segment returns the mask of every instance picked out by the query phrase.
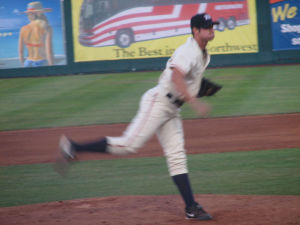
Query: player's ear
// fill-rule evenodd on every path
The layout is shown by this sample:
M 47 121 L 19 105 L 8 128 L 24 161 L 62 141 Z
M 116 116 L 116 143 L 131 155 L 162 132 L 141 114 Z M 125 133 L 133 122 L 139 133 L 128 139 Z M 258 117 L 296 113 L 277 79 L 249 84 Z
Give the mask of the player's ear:
M 194 35 L 198 34 L 200 30 L 198 28 L 194 27 L 192 29 L 193 36 Z

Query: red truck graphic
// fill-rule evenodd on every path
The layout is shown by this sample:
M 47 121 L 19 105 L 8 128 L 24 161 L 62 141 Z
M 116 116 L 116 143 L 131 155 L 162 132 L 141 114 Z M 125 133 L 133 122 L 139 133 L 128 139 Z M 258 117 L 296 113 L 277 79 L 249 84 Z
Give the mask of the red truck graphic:
M 219 31 L 224 31 L 226 28 L 231 30 L 238 26 L 249 24 L 248 7 L 246 0 L 234 1 L 196 1 L 177 1 L 177 5 L 175 0 L 171 1 L 164 0 L 160 1 L 151 0 L 152 5 L 146 5 L 144 0 L 142 6 L 135 6 L 115 12 L 111 9 L 114 1 L 104 0 L 84 0 L 81 8 L 79 41 L 83 46 L 92 47 L 99 47 L 116 45 L 122 48 L 126 48 L 135 42 L 151 40 L 176 36 L 190 34 L 190 19 L 192 15 L 205 12 L 211 15 L 213 20 L 217 20 L 221 23 L 214 28 Z M 160 3 L 155 5 L 155 2 Z

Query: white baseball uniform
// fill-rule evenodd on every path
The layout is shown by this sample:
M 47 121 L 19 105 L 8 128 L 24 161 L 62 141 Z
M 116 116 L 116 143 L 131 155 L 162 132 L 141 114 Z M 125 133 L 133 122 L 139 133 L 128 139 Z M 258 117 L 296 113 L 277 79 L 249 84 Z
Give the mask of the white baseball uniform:
M 108 148 L 108 152 L 112 154 L 124 154 L 135 153 L 139 148 L 143 146 L 145 142 L 155 134 L 156 134 L 166 156 L 169 172 L 171 176 L 188 173 L 186 162 L 186 154 L 184 146 L 184 137 L 181 117 L 180 116 L 180 108 L 174 102 L 182 101 L 182 96 L 175 88 L 171 80 L 172 72 L 172 68 L 176 68 L 184 74 L 184 79 L 187 89 L 191 96 L 196 96 L 199 90 L 202 77 L 205 70 L 210 60 L 209 54 L 204 54 L 193 37 L 189 37 L 187 41 L 177 49 L 167 63 L 165 69 L 161 75 L 157 86 L 149 90 L 142 96 L 138 112 L 121 137 L 107 137 Z

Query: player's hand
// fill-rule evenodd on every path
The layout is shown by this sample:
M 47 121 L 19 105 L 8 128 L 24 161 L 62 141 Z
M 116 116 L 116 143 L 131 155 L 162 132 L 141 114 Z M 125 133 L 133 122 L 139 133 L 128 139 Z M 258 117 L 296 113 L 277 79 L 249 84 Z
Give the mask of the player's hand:
M 198 115 L 199 116 L 203 117 L 207 117 L 211 111 L 212 109 L 211 105 L 203 101 L 198 101 L 194 98 L 192 99 L 188 102 Z

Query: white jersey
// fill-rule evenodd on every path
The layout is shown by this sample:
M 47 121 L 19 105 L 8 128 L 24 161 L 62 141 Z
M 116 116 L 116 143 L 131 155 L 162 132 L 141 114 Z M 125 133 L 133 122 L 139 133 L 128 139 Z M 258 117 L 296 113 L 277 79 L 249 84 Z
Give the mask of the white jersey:
M 166 67 L 159 80 L 159 85 L 163 88 L 165 93 L 171 93 L 176 97 L 182 99 L 183 97 L 178 92 L 171 81 L 172 69 L 174 67 L 180 71 L 184 74 L 184 80 L 188 91 L 191 96 L 195 97 L 199 91 L 200 85 L 201 80 L 203 76 L 203 73 L 208 65 L 210 61 L 210 57 L 208 54 L 204 54 L 200 48 L 198 44 L 193 37 L 189 37 L 185 43 L 178 48 L 173 54 L 171 58 L 167 61 Z
M 156 87 L 152 88 L 145 93 L 141 99 L 138 112 L 121 137 L 107 137 L 108 151 L 112 154 L 127 154 L 132 153 L 143 146 L 146 141 L 156 133 L 158 139 L 162 146 L 167 159 L 168 167 L 171 176 L 187 173 L 186 156 L 184 145 L 184 137 L 181 118 L 180 117 L 180 107 L 174 102 L 179 98 L 183 98 L 175 88 L 171 79 L 172 73 L 172 68 L 176 68 L 184 74 L 184 79 L 187 89 L 191 96 L 196 96 L 199 90 L 202 75 L 210 60 L 210 57 L 202 52 L 196 41 L 191 37 L 181 46 L 177 49 L 167 63 L 166 68 L 159 79 L 159 83 Z

